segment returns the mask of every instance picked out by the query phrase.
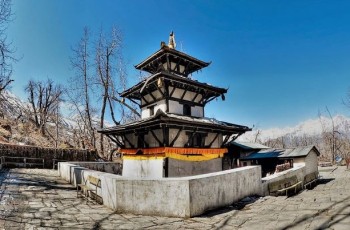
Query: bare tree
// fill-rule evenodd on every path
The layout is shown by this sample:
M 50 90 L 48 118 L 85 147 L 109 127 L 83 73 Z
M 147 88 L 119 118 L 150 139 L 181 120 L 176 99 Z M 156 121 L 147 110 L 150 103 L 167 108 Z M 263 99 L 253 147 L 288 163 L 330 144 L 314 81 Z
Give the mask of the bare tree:
M 91 105 L 90 98 L 92 93 L 91 86 L 92 77 L 90 75 L 90 65 L 89 61 L 90 56 L 89 43 L 89 32 L 87 27 L 85 26 L 83 36 L 77 45 L 72 50 L 74 55 L 71 58 L 71 63 L 73 68 L 76 72 L 75 76 L 71 79 L 71 83 L 68 92 L 67 90 L 67 95 L 70 100 L 71 104 L 73 105 L 73 109 L 79 117 L 79 119 L 82 123 L 82 127 L 80 127 L 80 131 L 85 137 L 84 139 L 88 140 L 88 145 L 95 149 L 96 149 L 96 141 L 95 130 L 93 122 L 93 109 Z
M 79 118 L 77 124 L 77 129 L 74 135 L 84 141 L 81 145 L 86 146 L 90 143 L 100 156 L 104 156 L 109 153 L 110 148 L 115 148 L 115 146 L 111 146 L 110 142 L 105 139 L 103 135 L 96 135 L 96 128 L 105 128 L 106 122 L 106 118 L 109 114 L 114 123 L 118 125 L 128 119 L 141 116 L 134 104 L 127 102 L 121 98 L 118 93 L 126 89 L 127 83 L 127 75 L 122 53 L 122 39 L 121 32 L 114 26 L 110 33 L 106 34 L 101 30 L 96 40 L 95 44 L 90 42 L 88 30 L 85 27 L 83 37 L 77 46 L 73 49 L 74 55 L 71 59 L 73 68 L 77 71 L 73 79 L 71 86 L 68 92 L 71 104 Z M 101 109 L 95 110 L 91 105 L 96 105 Z M 86 137 L 91 141 L 85 141 Z M 93 51 L 95 55 L 91 55 Z
M 11 4 L 11 0 L 0 0 L 0 93 L 6 88 L 8 87 L 13 80 L 10 77 L 12 73 L 12 62 L 17 60 L 13 57 L 14 51 L 12 47 L 12 44 L 7 41 L 7 37 L 6 32 L 8 23 L 10 22 L 12 17 Z
M 120 50 L 122 41 L 121 34 L 115 27 L 112 30 L 111 35 L 107 38 L 101 30 L 96 48 L 96 55 L 95 59 L 96 65 L 96 70 L 98 78 L 97 81 L 99 85 L 102 92 L 102 100 L 100 116 L 100 129 L 104 128 L 106 108 L 108 103 L 113 121 L 117 124 L 120 123 L 116 121 L 112 103 L 111 97 L 114 97 L 115 87 L 115 83 L 112 76 L 115 71 L 112 64 L 121 56 Z M 100 151 L 103 155 L 104 149 L 104 135 L 100 134 Z
M 58 106 L 62 98 L 63 90 L 60 85 L 55 85 L 52 80 L 49 79 L 45 82 L 37 81 L 29 81 L 26 87 L 26 91 L 28 94 L 28 102 L 30 103 L 31 109 L 30 114 L 31 114 L 30 118 L 38 129 L 39 129 L 41 134 L 45 136 L 46 123 L 54 116 Z
M 127 85 L 127 75 L 122 53 L 122 35 L 117 27 L 113 27 L 110 34 L 106 35 L 101 29 L 96 47 L 95 65 L 97 76 L 97 82 L 101 93 L 102 99 L 100 114 L 100 127 L 101 129 L 105 127 L 105 123 L 106 111 L 109 110 L 110 116 L 115 124 L 118 125 L 131 114 L 136 114 L 136 116 L 140 116 L 136 108 L 131 104 L 126 103 L 123 99 L 119 98 L 117 91 L 125 90 Z M 105 145 L 110 146 L 109 142 L 104 143 L 104 135 L 100 134 L 99 145 L 101 155 L 105 155 L 104 147 Z M 118 121 L 115 115 L 115 104 L 120 105 L 120 119 Z M 124 111 L 126 107 L 128 111 Z

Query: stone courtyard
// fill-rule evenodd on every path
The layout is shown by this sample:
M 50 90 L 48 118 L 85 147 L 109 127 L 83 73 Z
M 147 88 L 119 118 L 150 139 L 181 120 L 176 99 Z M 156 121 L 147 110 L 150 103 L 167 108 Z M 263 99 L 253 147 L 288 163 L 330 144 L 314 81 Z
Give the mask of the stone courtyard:
M 269 229 L 350 229 L 350 172 L 343 166 L 338 167 L 320 168 L 321 181 L 313 190 L 305 190 L 297 195 L 290 197 L 250 197 L 223 209 L 215 210 L 198 217 L 185 219 L 150 216 L 144 216 L 122 213 L 115 213 L 110 209 L 91 201 L 87 202 L 84 198 L 78 198 L 74 187 L 61 179 L 55 170 L 39 169 L 19 169 L 1 170 L 0 175 L 0 229 L 141 229 Z

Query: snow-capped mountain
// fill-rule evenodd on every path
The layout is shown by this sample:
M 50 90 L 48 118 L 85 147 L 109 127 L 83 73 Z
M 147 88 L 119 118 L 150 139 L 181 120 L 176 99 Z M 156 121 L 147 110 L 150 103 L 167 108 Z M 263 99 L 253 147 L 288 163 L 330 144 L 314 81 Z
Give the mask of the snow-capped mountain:
M 245 133 L 244 135 L 240 136 L 238 140 L 242 141 L 246 141 L 253 142 L 256 140 L 263 142 L 265 142 L 272 139 L 276 139 L 287 135 L 290 136 L 302 137 L 303 136 L 319 136 L 325 132 L 333 132 L 333 127 L 332 122 L 334 125 L 334 131 L 343 135 L 350 136 L 350 118 L 342 115 L 337 115 L 333 117 L 333 123 L 331 118 L 323 116 L 317 118 L 311 119 L 304 121 L 293 127 L 275 128 L 268 129 L 262 130 L 254 130 L 250 132 Z
M 16 118 L 18 119 L 19 118 L 24 115 L 23 112 L 24 111 L 29 108 L 28 105 L 28 103 L 24 102 L 15 95 L 9 91 L 7 90 L 3 90 L 0 96 L 1 104 L 0 102 L 2 116 L 3 115 L 5 115 L 9 117 Z

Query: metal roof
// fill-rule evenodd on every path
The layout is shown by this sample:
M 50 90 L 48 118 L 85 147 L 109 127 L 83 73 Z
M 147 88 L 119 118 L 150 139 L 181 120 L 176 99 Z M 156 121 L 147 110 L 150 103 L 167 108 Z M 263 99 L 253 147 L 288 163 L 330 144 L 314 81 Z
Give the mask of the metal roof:
M 263 145 L 259 143 L 248 142 L 244 142 L 232 141 L 230 144 L 240 147 L 247 150 L 262 149 L 269 149 L 270 147 Z
M 143 70 L 149 72 L 153 74 L 157 72 L 158 71 L 151 68 L 150 67 L 150 63 L 154 62 L 154 63 L 158 64 L 161 60 L 165 61 L 170 58 L 171 59 L 179 59 L 174 62 L 179 62 L 179 60 L 183 62 L 190 63 L 191 63 L 191 71 L 186 74 L 189 74 L 199 70 L 203 68 L 208 66 L 211 62 L 205 62 L 200 60 L 180 51 L 170 48 L 168 46 L 164 46 L 140 63 L 136 65 L 135 66 L 136 69 Z
M 175 84 L 175 83 L 179 83 L 179 85 L 184 85 L 188 88 L 193 88 L 197 90 L 199 89 L 208 90 L 209 92 L 208 96 L 212 96 L 216 95 L 218 96 L 222 94 L 227 93 L 227 89 L 213 86 L 209 84 L 200 82 L 199 81 L 188 78 L 183 77 L 172 74 L 165 71 L 160 72 L 152 75 L 141 81 L 132 87 L 120 93 L 121 98 L 122 97 L 129 97 L 129 96 L 136 99 L 141 99 L 141 94 L 140 90 L 145 86 L 157 81 L 160 78 L 164 78 L 164 80 L 169 81 Z
M 241 158 L 241 160 L 253 160 L 257 159 L 276 158 L 289 158 L 304 157 L 308 155 L 313 149 L 319 157 L 320 154 L 316 147 L 312 145 L 309 146 L 299 147 L 295 148 L 285 149 L 273 149 L 275 148 L 264 149 L 257 152 L 252 153 L 249 155 L 245 157 Z
M 156 125 L 157 126 L 161 125 L 162 123 L 166 124 L 183 125 L 189 125 L 199 127 L 204 127 L 208 129 L 213 129 L 232 132 L 243 133 L 252 130 L 248 127 L 244 126 L 230 123 L 221 121 L 211 118 L 203 118 L 191 117 L 180 115 L 166 113 L 161 110 L 157 110 L 155 115 L 138 121 L 103 129 L 97 131 L 105 134 L 109 133 L 113 133 L 135 128 L 139 127 L 143 127 L 151 125 L 152 126 Z

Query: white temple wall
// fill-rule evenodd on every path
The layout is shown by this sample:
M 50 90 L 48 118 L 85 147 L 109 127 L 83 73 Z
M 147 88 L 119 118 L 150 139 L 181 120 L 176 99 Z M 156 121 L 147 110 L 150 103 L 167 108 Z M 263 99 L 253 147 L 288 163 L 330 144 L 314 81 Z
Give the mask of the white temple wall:
M 150 111 L 149 107 L 153 105 L 155 106 L 154 109 L 154 115 L 159 109 L 165 112 L 166 112 L 166 100 L 162 100 L 160 101 L 159 101 L 146 107 L 143 107 L 141 111 L 141 118 L 143 119 L 149 117 L 150 117 Z
M 181 104 L 177 101 L 169 100 L 169 113 L 177 114 L 182 115 L 183 115 L 183 104 Z M 203 117 L 204 115 L 204 108 L 201 106 L 192 106 L 191 109 L 191 116 L 198 117 Z
M 122 173 L 123 177 L 134 178 L 162 178 L 163 176 L 163 164 L 164 160 L 163 158 L 160 158 L 156 159 L 147 159 L 143 160 L 137 159 L 123 159 L 123 171 Z
M 204 115 L 204 108 L 201 106 L 195 106 L 191 107 L 191 115 L 195 117 L 203 117 Z
M 182 116 L 183 112 L 183 105 L 179 104 L 179 102 L 175 101 L 169 100 L 169 113 L 177 114 L 181 114 Z
M 168 177 L 178 177 L 191 176 L 209 173 L 217 172 L 222 171 L 222 158 L 218 158 L 210 160 L 202 161 L 186 161 L 169 158 L 168 161 Z

